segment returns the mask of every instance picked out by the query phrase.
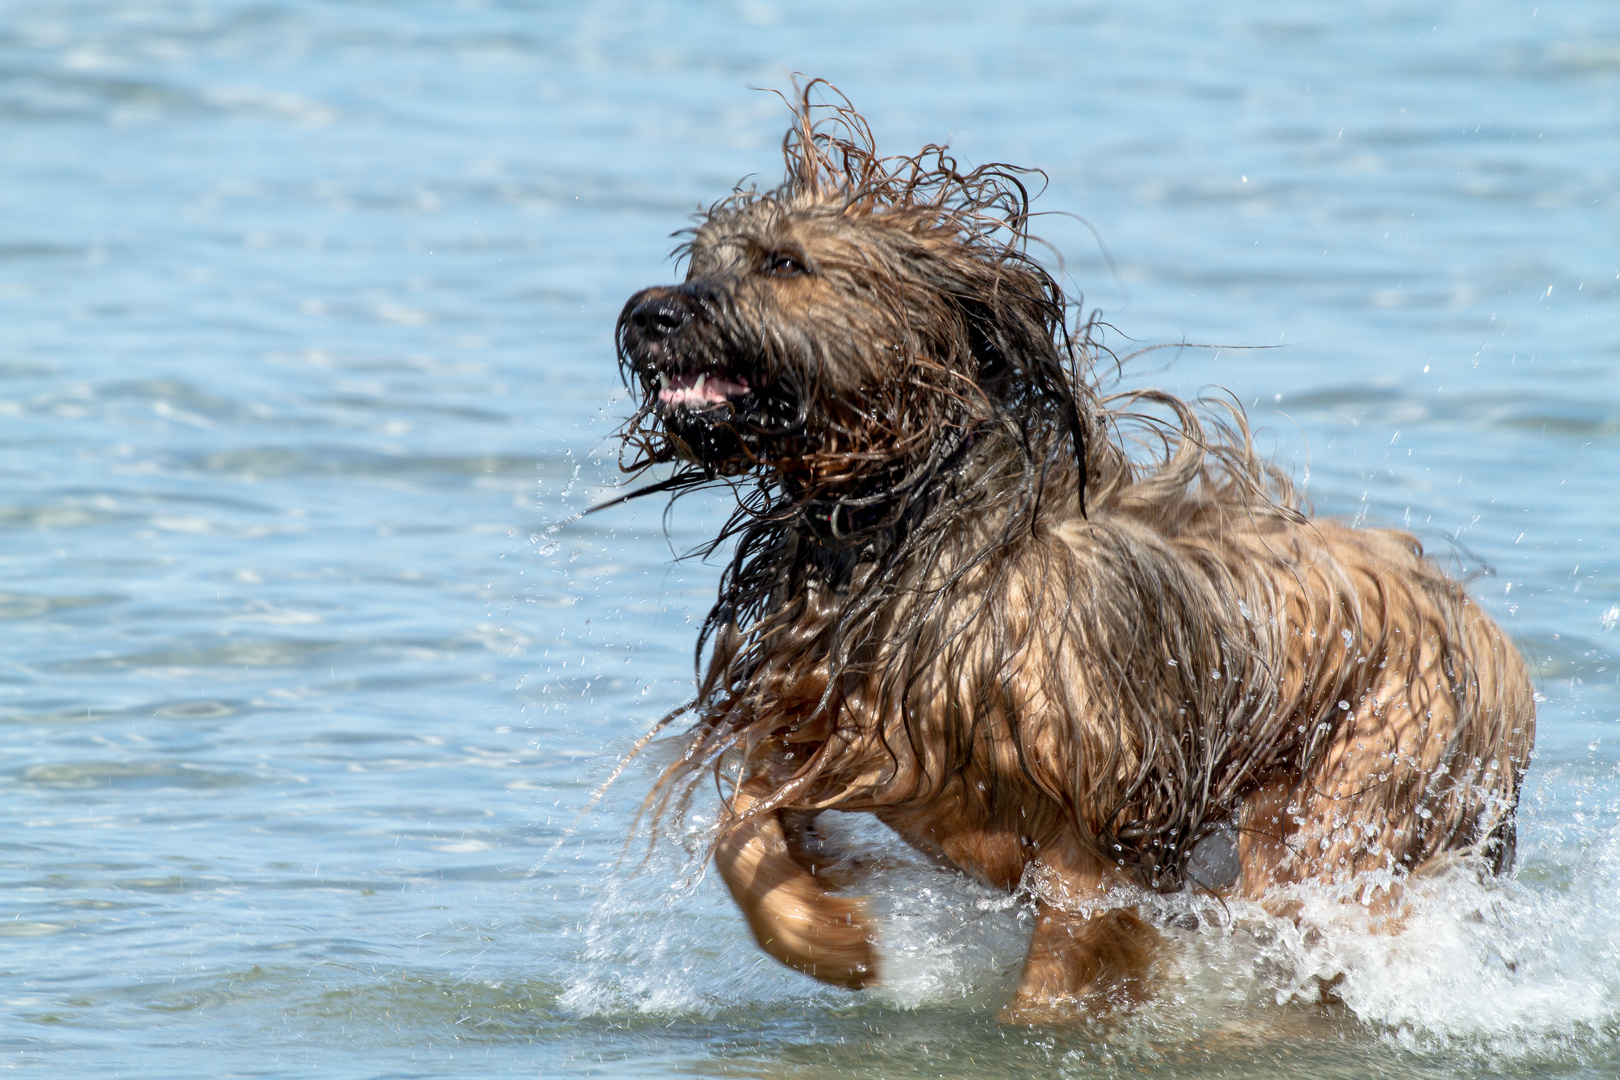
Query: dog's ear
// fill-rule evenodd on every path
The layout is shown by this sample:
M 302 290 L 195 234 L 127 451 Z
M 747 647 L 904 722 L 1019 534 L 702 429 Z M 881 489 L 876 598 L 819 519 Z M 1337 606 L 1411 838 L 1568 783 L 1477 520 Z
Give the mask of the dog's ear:
M 991 300 L 980 296 L 960 296 L 954 299 L 962 319 L 965 341 L 975 378 L 988 397 L 999 405 L 1010 405 L 1033 394 L 1039 397 L 1062 399 L 1067 387 L 1049 327 L 1033 317 L 1029 309 L 1005 295 Z
M 1085 493 L 1087 480 L 1086 435 L 1074 384 L 1049 327 L 1008 303 L 999 305 L 980 296 L 956 296 L 955 302 L 961 315 L 966 345 L 978 385 L 996 408 L 1016 412 L 1028 408 L 1065 427 L 1071 436 L 1078 473 L 1078 491 L 1081 513 L 1085 517 Z M 1034 414 L 1019 419 L 1039 423 Z
M 963 297 L 957 300 L 963 323 L 968 353 L 973 365 L 973 375 L 988 396 L 998 401 L 1003 397 L 1006 381 L 1013 368 L 1008 355 L 1009 345 L 989 304 L 980 299 Z

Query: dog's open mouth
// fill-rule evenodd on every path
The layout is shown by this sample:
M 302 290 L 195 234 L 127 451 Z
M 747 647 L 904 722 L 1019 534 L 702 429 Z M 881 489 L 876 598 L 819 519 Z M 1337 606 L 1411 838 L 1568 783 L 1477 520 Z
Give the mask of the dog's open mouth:
M 746 378 L 739 376 L 733 378 L 713 372 L 684 372 L 672 374 L 660 372 L 658 398 L 660 403 L 670 409 L 682 408 L 694 411 L 704 411 L 726 403 L 749 392 L 750 386 Z

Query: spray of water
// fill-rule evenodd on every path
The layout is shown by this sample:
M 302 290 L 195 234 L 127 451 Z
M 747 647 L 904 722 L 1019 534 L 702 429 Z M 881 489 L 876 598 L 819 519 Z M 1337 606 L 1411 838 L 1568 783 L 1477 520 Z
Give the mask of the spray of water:
M 1490 879 L 1464 863 L 1407 883 L 1403 910 L 1393 923 L 1357 903 L 1358 890 L 1307 886 L 1276 893 L 1263 905 L 1190 894 L 1144 900 L 1171 945 L 1155 1001 L 1121 1020 L 1112 1037 L 1154 1042 L 1207 1038 L 1212 1031 L 1277 1029 L 1279 1014 L 1349 1024 L 1359 1039 L 1398 1051 L 1491 1061 L 1583 1057 L 1615 1044 L 1620 1018 L 1620 825 L 1611 811 L 1600 824 L 1579 830 L 1525 823 L 1525 863 L 1514 878 Z M 833 1009 L 850 999 L 772 963 L 757 952 L 723 891 L 709 884 L 670 886 L 666 867 L 615 878 L 592 909 L 572 979 L 560 1005 L 577 1014 L 642 1013 L 707 1016 L 758 1008 Z M 913 1010 L 960 1009 L 982 1014 L 1003 1001 L 1016 977 L 1032 922 L 1027 903 L 920 862 L 876 827 L 854 826 L 838 838 L 864 870 L 864 885 L 878 925 L 885 982 L 867 993 L 886 1007 Z

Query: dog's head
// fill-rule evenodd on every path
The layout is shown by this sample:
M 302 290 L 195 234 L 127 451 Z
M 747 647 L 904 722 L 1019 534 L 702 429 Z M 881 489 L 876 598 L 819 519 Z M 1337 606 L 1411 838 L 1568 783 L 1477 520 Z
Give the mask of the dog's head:
M 703 214 L 684 248 L 689 270 L 683 284 L 645 289 L 630 298 L 617 323 L 617 345 L 626 380 L 642 407 L 626 432 L 652 460 L 686 459 L 713 476 L 766 468 L 811 488 L 838 489 L 925 460 L 1007 407 L 1035 397 L 1067 396 L 1063 294 L 1053 279 L 1023 253 L 1029 199 L 1018 169 L 990 165 L 964 174 L 940 146 L 906 158 L 879 158 L 862 120 L 845 106 L 812 105 L 807 86 L 784 147 L 789 170 L 784 185 L 770 192 L 741 191 Z

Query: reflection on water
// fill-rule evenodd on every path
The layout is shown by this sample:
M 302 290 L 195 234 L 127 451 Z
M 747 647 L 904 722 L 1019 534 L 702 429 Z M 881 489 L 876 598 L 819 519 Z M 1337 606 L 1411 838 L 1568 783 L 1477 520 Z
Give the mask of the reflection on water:
M 968 1076 L 1611 1075 L 1620 1069 L 1620 816 L 1613 477 L 1620 474 L 1620 222 L 1614 211 L 1620 13 L 1599 3 L 1548 8 L 1092 5 L 481 4 L 44 0 L 0 19 L 0 475 L 0 776 L 5 806 L 0 1033 L 10 1064 L 51 1073 L 397 1075 L 539 1071 L 553 1075 Z M 627 743 L 688 691 L 693 627 L 714 594 L 715 567 L 670 560 L 715 532 L 724 498 L 619 509 L 553 529 L 615 482 L 609 435 L 622 411 L 610 330 L 624 296 L 671 275 L 669 233 L 748 174 L 772 183 L 785 111 L 771 94 L 796 69 L 830 76 L 853 96 L 891 151 L 949 138 L 965 161 L 1014 160 L 1049 171 L 1043 209 L 1083 213 L 1105 238 L 1118 275 L 1080 222 L 1042 218 L 1074 284 L 1133 344 L 1185 340 L 1224 347 L 1144 355 L 1125 374 L 1182 390 L 1228 386 L 1324 512 L 1406 525 L 1473 585 L 1525 648 L 1545 700 L 1513 881 L 1425 881 L 1401 936 L 1371 934 L 1347 907 L 1311 896 L 1299 928 L 1242 906 L 1195 910 L 1159 1000 L 1131 1017 L 1073 1030 L 1006 1029 L 992 1020 L 1028 931 L 1023 905 L 921 866 L 863 827 L 890 982 L 864 996 L 824 989 L 761 958 L 722 894 L 671 846 L 620 856 L 644 770 L 578 814 Z

